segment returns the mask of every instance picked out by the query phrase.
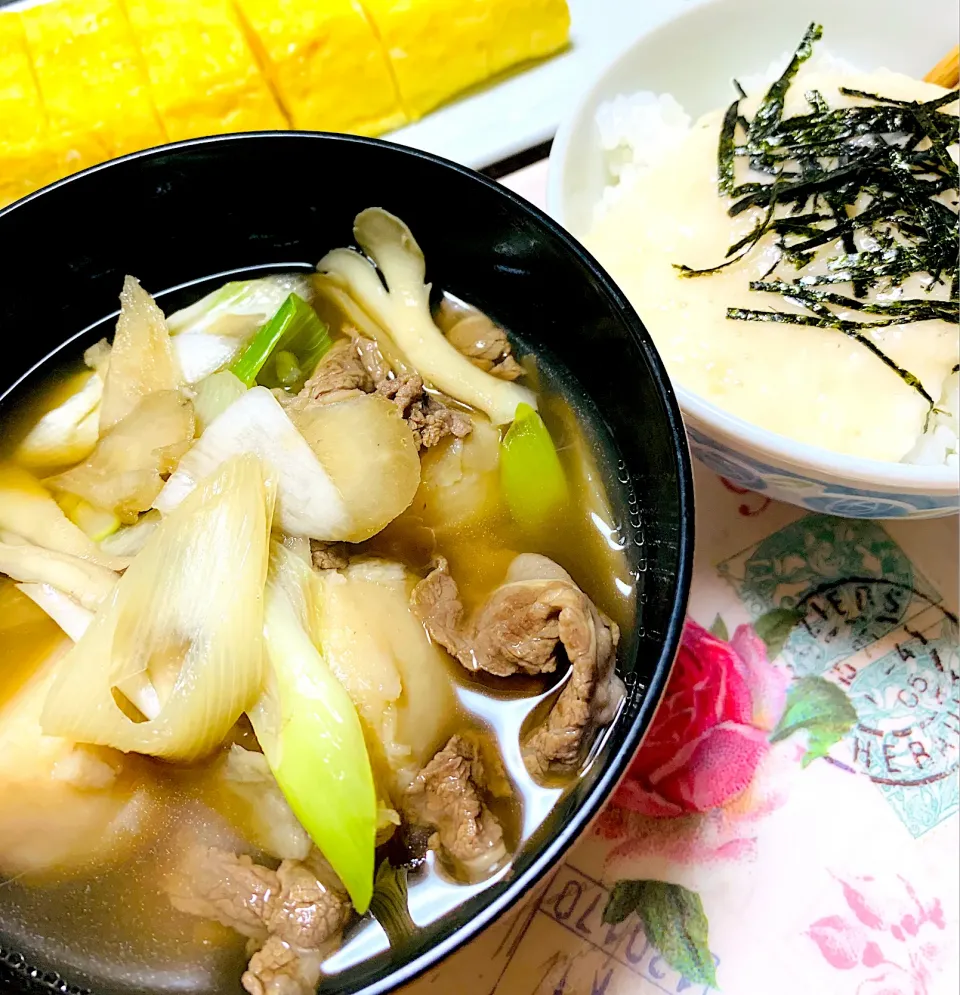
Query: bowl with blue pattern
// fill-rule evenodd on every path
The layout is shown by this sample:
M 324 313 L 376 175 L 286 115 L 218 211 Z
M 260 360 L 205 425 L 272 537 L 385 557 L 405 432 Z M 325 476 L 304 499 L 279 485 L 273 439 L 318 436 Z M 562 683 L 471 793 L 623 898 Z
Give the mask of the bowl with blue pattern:
M 598 108 L 619 95 L 648 91 L 673 94 L 693 116 L 724 103 L 735 67 L 766 65 L 778 53 L 791 50 L 809 22 L 823 23 L 829 51 L 855 65 L 885 66 L 920 79 L 940 58 L 956 28 L 956 0 L 928 0 L 923 12 L 929 30 L 905 30 L 900 0 L 810 0 L 799 6 L 757 0 L 699 0 L 677 16 L 634 41 L 586 87 L 558 131 L 551 150 L 547 194 L 547 211 L 577 237 L 586 236 L 609 176 L 597 120 Z M 729 413 L 674 379 L 673 384 L 684 417 L 690 449 L 704 465 L 733 484 L 817 513 L 860 519 L 936 518 L 960 511 L 960 471 L 955 465 L 924 465 L 859 458 L 795 440 Z M 631 300 L 642 320 L 645 312 L 643 300 Z M 776 397 L 776 384 L 770 384 L 770 397 Z M 638 431 L 642 431 L 642 412 L 638 412 Z
M 871 519 L 912 518 L 933 518 L 956 514 L 960 505 L 960 483 L 957 468 L 885 462 L 856 458 L 798 442 L 731 415 L 682 387 L 676 386 L 691 451 L 706 467 L 734 484 L 810 511 L 845 517 Z

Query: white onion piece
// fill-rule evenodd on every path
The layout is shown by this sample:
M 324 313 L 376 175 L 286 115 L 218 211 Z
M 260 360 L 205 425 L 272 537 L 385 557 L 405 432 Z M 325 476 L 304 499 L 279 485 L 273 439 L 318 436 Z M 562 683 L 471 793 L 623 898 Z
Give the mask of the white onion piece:
M 174 353 L 182 371 L 184 381 L 189 384 L 195 384 L 230 364 L 239 353 L 243 345 L 243 341 L 231 337 L 199 333 L 190 333 L 173 337 L 171 341 Z
M 113 592 L 118 576 L 115 572 L 92 562 L 23 542 L 13 543 L 0 541 L 0 572 L 19 582 L 49 584 L 73 598 L 89 611 L 95 611 Z
M 43 708 L 42 725 L 45 734 L 188 763 L 217 748 L 241 714 L 256 699 L 262 684 L 263 598 L 274 493 L 258 461 L 250 455 L 228 461 L 214 476 L 203 481 L 185 502 L 161 524 L 119 582 L 114 593 L 60 667 Z M 157 692 L 159 708 L 151 719 L 152 705 L 138 706 L 145 715 L 133 717 L 121 698 L 125 695 L 134 705 L 147 680 Z
M 13 464 L 1 464 L 0 469 L 0 530 L 16 534 L 35 545 L 88 560 L 114 570 L 122 569 L 128 565 L 128 560 L 106 554 L 75 524 L 65 514 L 51 494 L 30 473 Z
M 246 281 L 234 281 L 224 285 L 193 304 L 170 315 L 166 321 L 171 335 L 217 333 L 226 328 L 233 330 L 244 328 L 251 334 L 276 312 L 290 293 L 295 293 L 308 302 L 312 299 L 313 293 L 309 276 L 305 274 L 292 273 L 275 275 Z M 253 320 L 242 324 L 232 319 L 245 317 Z
M 138 554 L 143 548 L 149 538 L 161 522 L 162 516 L 154 509 L 139 516 L 137 521 L 129 525 L 122 525 L 117 531 L 101 540 L 99 544 L 101 549 L 110 556 L 130 558 Z
M 347 507 L 331 478 L 271 392 L 263 387 L 255 387 L 247 392 L 211 423 L 203 434 L 183 457 L 153 503 L 164 515 L 172 512 L 200 481 L 216 470 L 223 462 L 240 453 L 254 453 L 276 475 L 277 489 L 276 527 L 284 533 L 328 540 L 339 540 L 349 537 L 351 517 Z
M 197 384 L 193 402 L 196 422 L 198 436 L 233 403 L 245 394 L 248 388 L 230 371 L 220 371 L 206 377 Z
M 82 638 L 94 617 L 94 613 L 83 607 L 75 600 L 48 584 L 23 583 L 15 586 L 45 612 L 75 644 Z M 121 690 L 147 718 L 155 718 L 161 707 L 158 694 L 151 682 L 141 672 L 120 683 Z
M 94 617 L 94 613 L 82 606 L 75 600 L 49 584 L 43 583 L 20 583 L 15 586 L 46 613 L 74 642 L 78 642 L 86 631 Z
M 103 392 L 103 380 L 97 372 L 87 375 L 80 389 L 61 404 L 42 416 L 19 444 L 14 455 L 16 460 L 26 466 L 38 469 L 51 469 L 83 460 L 91 453 L 98 439 L 99 407 Z

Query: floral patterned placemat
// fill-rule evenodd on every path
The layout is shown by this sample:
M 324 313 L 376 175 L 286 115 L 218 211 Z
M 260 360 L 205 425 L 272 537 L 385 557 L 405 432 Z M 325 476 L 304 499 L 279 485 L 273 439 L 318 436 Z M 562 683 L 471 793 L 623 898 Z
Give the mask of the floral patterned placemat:
M 407 995 L 703 995 L 716 989 L 729 995 L 949 995 L 960 991 L 960 650 L 958 646 L 958 519 L 879 524 L 809 514 L 735 487 L 697 466 L 697 549 L 688 624 L 663 703 L 626 779 L 593 828 L 527 901 L 428 976 L 404 990 Z M 546 164 L 537 164 L 506 181 L 532 200 L 542 203 Z

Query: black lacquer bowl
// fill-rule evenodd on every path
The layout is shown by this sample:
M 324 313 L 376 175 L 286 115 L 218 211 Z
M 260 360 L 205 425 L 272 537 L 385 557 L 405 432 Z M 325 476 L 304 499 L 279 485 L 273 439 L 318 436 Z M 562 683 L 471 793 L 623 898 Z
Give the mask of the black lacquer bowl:
M 431 283 L 479 306 L 534 348 L 544 348 L 571 373 L 592 400 L 620 462 L 608 485 L 636 580 L 637 628 L 623 643 L 618 667 L 629 688 L 629 699 L 592 763 L 536 837 L 517 854 L 510 874 L 415 936 L 404 947 L 378 956 L 325 983 L 321 990 L 372 995 L 392 990 L 443 958 L 510 907 L 565 853 L 606 801 L 641 740 L 661 693 L 681 632 L 692 564 L 693 500 L 688 451 L 674 394 L 649 335 L 614 283 L 578 243 L 527 202 L 473 172 L 429 155 L 374 140 L 323 134 L 269 133 L 198 140 L 139 153 L 80 173 L 0 211 L 0 338 L 5 343 L 0 418 L 32 384 L 36 368 L 77 356 L 84 347 L 109 331 L 124 273 L 135 274 L 167 311 L 198 295 L 197 282 L 218 275 L 293 268 L 310 270 L 329 248 L 352 241 L 352 221 L 359 209 L 380 205 L 409 223 L 425 253 Z M 7 991 L 64 991 L 86 988 L 101 995 L 155 995 L 122 979 L 125 970 L 50 933 L 53 927 L 0 916 L 0 982 Z M 153 991 L 186 990 L 168 978 Z

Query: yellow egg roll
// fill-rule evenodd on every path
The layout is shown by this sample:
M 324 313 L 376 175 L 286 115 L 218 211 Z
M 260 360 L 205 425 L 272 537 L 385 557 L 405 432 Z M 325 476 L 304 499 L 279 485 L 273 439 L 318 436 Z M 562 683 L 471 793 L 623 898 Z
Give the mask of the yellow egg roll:
M 231 132 L 284 129 L 289 125 L 259 67 L 230 0 L 123 0 L 136 41 L 145 63 L 151 96 L 170 141 Z
M 387 59 L 360 4 L 354 0 L 314 0 L 308 3 L 297 0 L 235 0 L 259 59 L 295 129 L 322 130 L 374 135 L 401 125 L 405 121 Z
M 165 142 L 166 137 L 150 99 L 145 73 L 124 11 L 117 0 L 55 0 L 22 10 L 21 15 L 31 61 L 53 141 L 57 144 L 63 174 L 124 154 Z

